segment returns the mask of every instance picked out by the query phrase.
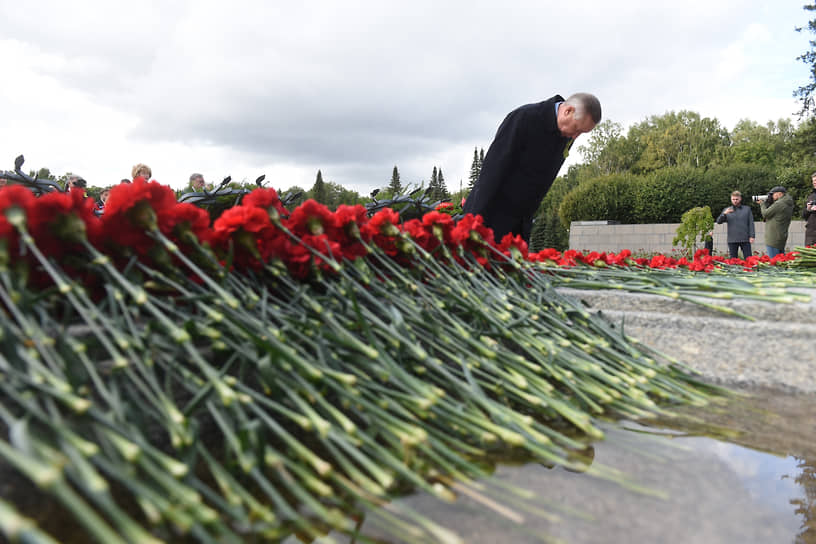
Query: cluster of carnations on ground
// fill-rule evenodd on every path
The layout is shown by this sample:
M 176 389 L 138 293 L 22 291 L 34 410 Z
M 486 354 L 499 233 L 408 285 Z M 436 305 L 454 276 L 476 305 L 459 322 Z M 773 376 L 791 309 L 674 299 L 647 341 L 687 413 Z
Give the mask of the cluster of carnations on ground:
M 364 206 L 341 206 L 334 212 L 313 200 L 307 201 L 290 212 L 285 209 L 274 189 L 259 188 L 247 195 L 240 204 L 227 210 L 212 223 L 206 211 L 191 204 L 178 202 L 171 187 L 137 178 L 133 183 L 113 187 L 102 217 L 94 215 L 94 202 L 80 191 L 48 194 L 38 198 L 23 186 L 9 186 L 0 190 L 0 253 L 13 258 L 20 255 L 20 228 L 27 230 L 44 253 L 70 271 L 82 244 L 89 243 L 114 258 L 128 259 L 134 256 L 158 266 L 170 259 L 152 234 L 159 231 L 184 250 L 208 248 L 223 262 L 228 262 L 237 268 L 257 269 L 272 263 L 283 264 L 295 278 L 305 278 L 317 270 L 329 272 L 344 259 L 352 260 L 365 256 L 374 245 L 398 261 L 415 251 L 409 239 L 432 255 L 453 259 L 463 264 L 475 260 L 485 267 L 503 256 L 551 266 L 572 267 L 581 265 L 645 267 L 662 269 L 683 267 L 696 271 L 710 271 L 722 265 L 737 265 L 749 270 L 761 263 L 773 265 L 796 258 L 794 252 L 775 257 L 757 256 L 742 260 L 711 256 L 704 250 L 698 251 L 691 260 L 660 255 L 649 258 L 635 258 L 628 249 L 617 254 L 548 249 L 529 253 L 527 245 L 519 236 L 507 235 L 498 242 L 479 216 L 467 215 L 458 221 L 439 210 L 429 212 L 420 219 L 402 221 L 394 210 L 384 209 L 369 217 Z

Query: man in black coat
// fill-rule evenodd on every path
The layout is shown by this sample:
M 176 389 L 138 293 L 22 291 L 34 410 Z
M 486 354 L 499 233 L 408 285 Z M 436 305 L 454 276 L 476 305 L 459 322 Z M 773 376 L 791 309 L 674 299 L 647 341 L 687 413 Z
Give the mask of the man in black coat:
M 575 93 L 565 100 L 559 94 L 541 103 L 524 105 L 509 113 L 500 126 L 483 162 L 480 175 L 464 205 L 464 212 L 482 215 L 486 226 L 492 228 L 497 242 L 507 233 L 519 234 L 529 243 L 533 217 L 559 171 L 575 138 L 592 130 L 601 121 L 601 107 L 597 97 L 587 93 Z

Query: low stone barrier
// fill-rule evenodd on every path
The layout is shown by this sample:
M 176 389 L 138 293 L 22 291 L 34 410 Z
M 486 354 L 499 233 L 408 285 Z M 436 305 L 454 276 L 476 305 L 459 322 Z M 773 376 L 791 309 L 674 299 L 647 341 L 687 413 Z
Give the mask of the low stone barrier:
M 635 253 L 656 253 L 671 254 L 673 248 L 672 241 L 676 234 L 679 223 L 665 224 L 611 224 L 606 221 L 577 221 L 571 223 L 569 237 L 569 248 L 583 251 L 618 252 L 624 249 L 628 249 Z M 791 221 L 786 252 L 804 244 L 804 222 L 800 220 Z M 726 224 L 715 225 L 714 234 L 714 252 L 728 254 Z M 755 253 L 765 254 L 765 244 L 764 240 L 765 224 L 761 222 L 755 222 L 756 240 L 752 248 Z

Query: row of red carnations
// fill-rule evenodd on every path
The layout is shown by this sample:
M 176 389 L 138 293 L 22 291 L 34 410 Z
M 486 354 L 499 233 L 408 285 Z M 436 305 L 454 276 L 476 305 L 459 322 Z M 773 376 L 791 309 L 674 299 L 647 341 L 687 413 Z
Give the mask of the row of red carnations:
M 330 264 L 365 256 L 374 245 L 396 259 L 409 257 L 414 247 L 407 238 L 431 253 L 437 253 L 443 243 L 460 262 L 465 262 L 465 252 L 469 252 L 482 264 L 488 267 L 495 252 L 527 256 L 527 247 L 521 238 L 509 236 L 494 248 L 487 247 L 493 243 L 492 231 L 484 226 L 480 217 L 470 216 L 456 223 L 449 214 L 433 211 L 421 218 L 403 222 L 395 211 L 385 208 L 369 218 L 364 206 L 341 205 L 335 212 L 311 199 L 288 213 L 274 189 L 257 189 L 245 196 L 241 204 L 228 209 L 212 223 L 207 211 L 192 204 L 178 202 L 171 187 L 137 178 L 133 183 L 117 185 L 112 189 L 102 217 L 94 215 L 94 203 L 80 192 L 52 193 L 36 198 L 28 189 L 18 185 L 0 188 L 0 246 L 5 245 L 6 255 L 21 255 L 18 229 L 20 218 L 40 250 L 48 257 L 70 267 L 86 241 L 114 259 L 128 259 L 134 255 L 149 263 L 160 264 L 169 257 L 155 235 L 158 231 L 186 252 L 194 246 L 209 247 L 220 260 L 225 261 L 229 255 L 235 268 L 258 269 L 274 261 L 283 262 L 295 278 L 306 278 L 316 267 L 331 270 Z
M 396 260 L 405 259 L 414 252 L 409 239 L 428 252 L 440 256 L 447 253 L 462 264 L 471 256 L 484 266 L 500 255 L 558 266 L 608 266 L 612 265 L 660 268 L 686 267 L 693 270 L 708 271 L 721 264 L 737 264 L 749 269 L 761 262 L 775 263 L 793 258 L 794 253 L 775 257 L 752 257 L 745 261 L 728 260 L 698 252 L 691 261 L 658 255 L 650 259 L 632 257 L 628 249 L 616 254 L 570 251 L 562 253 L 550 248 L 530 254 L 526 243 L 518 236 L 506 235 L 498 244 L 480 216 L 467 215 L 456 223 L 449 214 L 434 210 L 423 217 L 402 222 L 395 211 L 385 208 L 369 218 L 364 207 L 342 205 L 334 212 L 311 199 L 288 213 L 274 189 L 256 189 L 245 197 L 240 205 L 228 209 L 212 223 L 207 211 L 187 203 L 179 203 L 170 187 L 138 178 L 131 184 L 121 184 L 112 189 L 101 218 L 94 215 L 94 202 L 78 191 L 48 194 L 38 198 L 22 186 L 11 186 L 0 189 L 0 242 L 4 242 L 9 256 L 19 255 L 19 233 L 14 223 L 24 216 L 25 227 L 45 255 L 70 267 L 71 256 L 81 253 L 80 245 L 86 241 L 115 258 L 128 258 L 135 255 L 148 262 L 161 262 L 163 253 L 154 233 L 160 232 L 184 250 L 194 246 L 208 246 L 221 261 L 231 254 L 234 267 L 257 269 L 273 261 L 283 262 L 294 277 L 305 278 L 317 267 L 330 271 L 330 263 L 365 256 L 374 244 Z
M 775 265 L 796 259 L 799 253 L 795 251 L 783 253 L 771 258 L 766 255 L 752 255 L 746 259 L 730 258 L 716 255 L 712 256 L 707 249 L 698 249 L 691 260 L 685 257 L 677 258 L 660 254 L 649 257 L 632 257 L 631 251 L 627 249 L 617 254 L 611 253 L 590 252 L 584 253 L 574 250 L 568 250 L 562 253 L 553 249 L 546 249 L 530 256 L 532 258 L 560 266 L 570 267 L 582 264 L 598 267 L 616 265 L 660 269 L 685 268 L 695 271 L 709 272 L 724 265 L 737 266 L 749 271 L 760 265 Z

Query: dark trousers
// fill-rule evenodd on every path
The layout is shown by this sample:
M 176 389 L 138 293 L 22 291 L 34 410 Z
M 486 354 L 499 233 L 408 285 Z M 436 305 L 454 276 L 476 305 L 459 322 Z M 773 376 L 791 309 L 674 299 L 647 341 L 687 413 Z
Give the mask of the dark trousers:
M 738 258 L 738 252 L 741 248 L 743 256 L 743 260 L 752 255 L 751 244 L 747 242 L 728 242 L 729 254 L 730 258 Z

